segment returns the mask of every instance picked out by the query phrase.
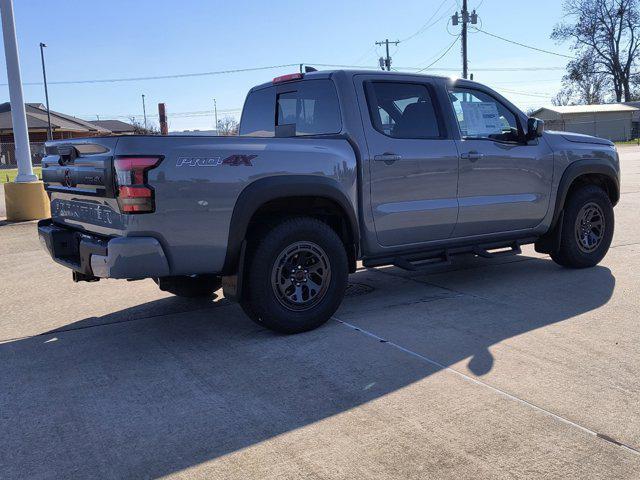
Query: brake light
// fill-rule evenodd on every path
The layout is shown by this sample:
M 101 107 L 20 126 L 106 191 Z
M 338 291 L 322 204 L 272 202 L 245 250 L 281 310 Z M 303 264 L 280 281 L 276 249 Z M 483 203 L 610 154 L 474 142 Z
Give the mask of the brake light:
M 303 74 L 301 73 L 292 73 L 294 74 L 289 74 L 281 76 L 274 78 L 272 83 L 275 84 L 289 81 L 298 80 L 303 78 Z
M 147 172 L 160 164 L 162 158 L 154 157 L 119 157 L 114 160 L 114 164 L 116 176 L 117 200 L 122 213 L 149 213 L 155 211 L 155 206 L 153 190 L 147 183 Z

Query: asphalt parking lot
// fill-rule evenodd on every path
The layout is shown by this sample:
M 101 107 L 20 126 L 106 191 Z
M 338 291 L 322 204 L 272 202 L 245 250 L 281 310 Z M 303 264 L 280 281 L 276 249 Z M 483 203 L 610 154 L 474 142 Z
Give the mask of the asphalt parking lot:
M 38 244 L 34 223 L 0 225 L 0 469 L 2 478 L 342 478 L 640 478 L 640 174 L 640 147 L 621 148 L 623 175 L 614 246 L 599 267 L 580 271 L 564 270 L 528 247 L 522 256 L 494 260 L 466 259 L 433 274 L 406 272 L 393 267 L 359 271 L 351 276 L 352 291 L 332 321 L 319 330 L 296 336 L 276 335 L 251 323 L 236 306 L 219 297 L 212 301 L 188 301 L 160 292 L 152 281 L 73 284 L 69 271 L 51 261 Z

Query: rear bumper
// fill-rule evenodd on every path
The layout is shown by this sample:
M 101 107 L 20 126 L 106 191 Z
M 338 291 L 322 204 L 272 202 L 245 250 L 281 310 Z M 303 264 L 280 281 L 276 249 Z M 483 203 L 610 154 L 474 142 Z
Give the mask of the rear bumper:
M 131 279 L 168 276 L 170 272 L 167 258 L 160 243 L 153 237 L 121 237 L 108 239 L 70 229 L 53 224 L 51 219 L 38 221 L 38 233 L 42 244 L 56 262 L 84 275 L 107 278 Z

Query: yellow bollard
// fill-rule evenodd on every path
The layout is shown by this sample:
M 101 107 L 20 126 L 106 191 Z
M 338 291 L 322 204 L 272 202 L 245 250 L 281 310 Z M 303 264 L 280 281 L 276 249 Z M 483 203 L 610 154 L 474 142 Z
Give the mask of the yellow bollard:
M 11 182 L 4 184 L 4 190 L 7 220 L 10 221 L 21 221 L 34 220 L 48 218 L 51 216 L 49 198 L 45 191 L 43 181 L 25 182 L 21 183 Z

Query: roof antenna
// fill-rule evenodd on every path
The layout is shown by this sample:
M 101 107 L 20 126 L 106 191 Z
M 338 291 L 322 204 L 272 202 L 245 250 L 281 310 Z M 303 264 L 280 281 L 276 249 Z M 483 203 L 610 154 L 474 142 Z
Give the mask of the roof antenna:
M 305 73 L 315 72 L 319 71 L 315 68 L 310 66 L 306 66 L 305 65 L 304 70 Z

